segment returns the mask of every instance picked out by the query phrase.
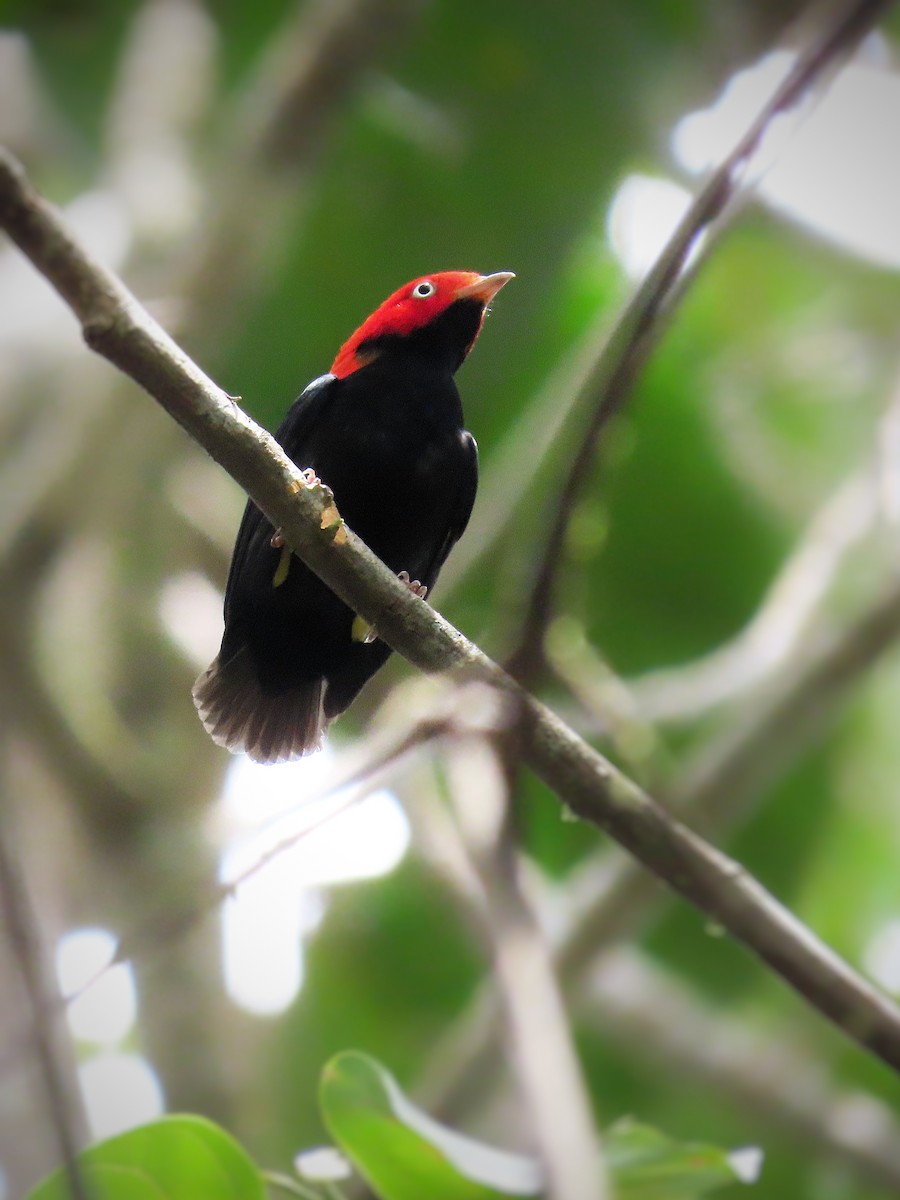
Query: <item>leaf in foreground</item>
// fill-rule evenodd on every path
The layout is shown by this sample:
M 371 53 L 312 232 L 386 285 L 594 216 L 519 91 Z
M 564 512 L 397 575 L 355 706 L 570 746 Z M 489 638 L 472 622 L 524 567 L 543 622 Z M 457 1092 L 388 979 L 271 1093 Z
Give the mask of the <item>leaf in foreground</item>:
M 616 1183 L 617 1200 L 691 1200 L 708 1195 L 721 1188 L 738 1182 L 755 1183 L 762 1156 L 750 1148 L 741 1152 L 741 1158 L 717 1147 L 703 1144 L 678 1142 L 657 1130 L 630 1119 L 620 1120 L 607 1131 L 605 1141 L 607 1163 Z M 749 1171 L 748 1164 L 756 1169 Z
M 210 1121 L 196 1116 L 169 1116 L 127 1132 L 93 1146 L 78 1156 L 90 1200 L 259 1200 L 265 1200 L 265 1193 L 259 1172 L 250 1158 L 232 1137 Z M 59 1169 L 30 1192 L 28 1200 L 72 1200 L 65 1172 Z
M 335 1057 L 324 1069 L 320 1087 L 320 1100 L 324 1118 L 332 1136 L 383 1200 L 506 1200 L 510 1197 L 533 1197 L 541 1192 L 541 1172 L 537 1162 L 483 1144 L 447 1128 L 423 1112 L 407 1098 L 389 1072 L 375 1060 L 359 1052 L 347 1051 Z M 617 1200 L 697 1200 L 736 1182 L 755 1182 L 762 1155 L 751 1147 L 735 1156 L 715 1146 L 679 1142 L 653 1128 L 628 1119 L 611 1126 L 604 1139 L 607 1162 L 615 1183 Z
M 324 1069 L 320 1086 L 320 1101 L 324 1119 L 333 1137 L 380 1197 L 389 1200 L 504 1200 L 537 1196 L 541 1189 L 541 1174 L 535 1161 L 481 1143 L 446 1128 L 415 1106 L 405 1095 L 388 1071 L 372 1058 L 355 1051 L 346 1051 L 333 1058 Z

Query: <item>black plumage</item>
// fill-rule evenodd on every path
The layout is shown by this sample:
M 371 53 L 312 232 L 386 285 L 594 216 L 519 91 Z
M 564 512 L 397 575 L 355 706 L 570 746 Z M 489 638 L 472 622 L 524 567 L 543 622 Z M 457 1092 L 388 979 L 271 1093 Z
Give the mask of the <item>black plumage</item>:
M 390 319 L 370 330 L 377 312 L 344 348 L 331 374 L 313 380 L 290 409 L 275 436 L 299 468 L 311 468 L 332 490 L 341 516 L 388 567 L 432 589 L 448 553 L 467 525 L 475 498 L 478 474 L 476 441 L 464 428 L 462 406 L 454 375 L 478 334 L 487 300 L 466 296 L 454 300 L 456 288 L 448 303 L 422 324 L 393 331 Z M 219 655 L 194 686 L 194 699 L 206 728 L 218 743 L 262 762 L 284 761 L 317 748 L 327 721 L 344 711 L 391 652 L 381 640 L 366 641 L 353 612 L 298 559 L 272 542 L 276 531 L 252 501 L 247 503 L 234 550 L 225 596 L 225 630 Z

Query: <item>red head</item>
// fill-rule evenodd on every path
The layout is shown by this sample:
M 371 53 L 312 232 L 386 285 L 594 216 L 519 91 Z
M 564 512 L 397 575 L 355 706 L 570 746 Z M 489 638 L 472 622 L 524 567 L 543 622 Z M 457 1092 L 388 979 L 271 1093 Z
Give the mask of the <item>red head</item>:
M 514 275 L 510 272 L 499 272 L 486 276 L 464 271 L 447 271 L 417 278 L 395 292 L 370 316 L 342 346 L 331 368 L 332 373 L 342 379 L 377 356 L 377 342 L 385 338 L 404 338 L 428 326 L 457 301 L 475 302 L 481 305 L 481 320 L 491 299 Z M 474 335 L 463 350 L 462 357 L 469 351 L 480 330 L 480 319 Z

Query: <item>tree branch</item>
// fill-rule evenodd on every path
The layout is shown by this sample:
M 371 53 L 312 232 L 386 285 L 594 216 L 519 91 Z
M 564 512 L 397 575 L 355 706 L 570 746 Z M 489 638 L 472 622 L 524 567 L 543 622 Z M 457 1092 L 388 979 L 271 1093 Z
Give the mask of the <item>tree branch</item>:
M 523 716 L 521 735 L 523 760 L 576 814 L 607 832 L 673 889 L 722 926 L 853 1039 L 900 1072 L 900 1011 L 812 934 L 739 865 L 687 829 L 581 739 L 544 705 L 520 690 L 500 668 L 440 616 L 416 598 L 341 522 L 327 488 L 306 488 L 299 468 L 182 352 L 112 274 L 90 260 L 68 232 L 55 210 L 34 192 L 14 158 L 0 152 L 0 224 L 70 304 L 81 321 L 87 343 L 136 380 L 234 477 L 275 525 L 283 528 L 287 542 L 335 593 L 370 623 L 388 644 L 425 672 L 456 669 L 481 677 L 498 690 L 516 692 L 516 703 Z
M 203 891 L 176 905 L 168 895 L 165 904 L 119 934 L 115 955 L 76 989 L 47 1003 L 47 1009 L 55 1019 L 101 982 L 119 964 L 139 961 L 144 967 L 171 950 L 173 944 L 191 934 L 246 883 L 282 855 L 362 801 L 375 790 L 382 775 L 413 752 L 437 739 L 472 733 L 468 725 L 460 725 L 449 715 L 422 719 L 404 733 L 378 739 L 363 752 L 340 756 L 345 760 L 336 766 L 332 782 L 313 795 L 306 795 L 293 807 L 251 833 L 242 847 L 245 851 L 258 841 L 264 843 L 257 856 L 233 876 L 210 884 Z M 0 1046 L 0 1085 L 28 1050 L 27 1027 L 4 1031 Z M 274 842 L 265 834 L 273 834 L 302 809 L 331 800 L 336 803 L 301 828 L 292 828 Z M 129 798 L 124 794 L 120 801 L 127 802 Z
M 788 762 L 795 760 L 830 722 L 839 701 L 900 637 L 900 581 L 892 581 L 847 628 L 823 643 L 800 671 L 760 706 L 706 744 L 686 764 L 666 797 L 675 811 L 688 813 L 693 824 L 706 831 L 727 829 L 740 820 L 750 802 Z M 623 857 L 583 871 L 591 893 L 560 949 L 560 968 L 568 979 L 596 958 L 598 950 L 639 925 L 657 897 L 651 881 Z
M 495 737 L 458 739 L 447 754 L 447 772 L 460 835 L 460 849 L 473 879 L 468 898 L 477 912 L 494 960 L 494 973 L 505 1018 L 504 1025 L 509 1050 L 545 1170 L 548 1200 L 606 1200 L 610 1193 L 588 1095 L 552 961 L 552 955 L 523 886 L 522 865 L 511 825 L 509 775 L 505 742 L 516 737 L 514 727 Z
M 39 932 L 25 882 L 7 842 L 5 829 L 0 828 L 0 910 L 31 1008 L 32 1040 L 46 1096 L 52 1127 L 58 1143 L 72 1200 L 90 1200 L 90 1194 L 78 1160 L 80 1115 L 74 1105 L 74 1098 L 58 1053 L 53 996 L 47 983 Z
M 527 678 L 543 660 L 543 642 L 553 612 L 556 583 L 562 564 L 565 539 L 574 509 L 592 473 L 597 447 L 602 431 L 628 398 L 638 375 L 659 340 L 683 290 L 680 286 L 689 261 L 694 255 L 694 270 L 710 239 L 701 247 L 701 237 L 709 234 L 742 189 L 746 172 L 774 118 L 795 106 L 824 75 L 851 52 L 891 4 L 891 0 L 856 0 L 835 6 L 822 17 L 817 34 L 796 59 L 793 67 L 732 151 L 709 178 L 597 354 L 595 365 L 586 378 L 574 407 L 579 410 L 593 404 L 593 409 L 559 494 L 539 562 L 518 646 L 509 665 L 516 677 Z
M 794 1027 L 767 1026 L 763 1031 L 748 1030 L 746 1021 L 723 1015 L 704 996 L 633 948 L 621 946 L 607 949 L 585 974 L 566 988 L 566 998 L 577 1026 L 598 1030 L 611 1044 L 627 1046 L 655 1077 L 668 1075 L 680 1085 L 691 1080 L 785 1140 L 794 1139 L 880 1186 L 900 1193 L 900 1125 L 887 1105 L 863 1091 L 850 1090 L 833 1079 L 812 1048 L 799 1044 Z M 503 1106 L 501 1057 L 496 1048 L 500 1029 L 500 1010 L 495 991 L 483 986 L 433 1049 L 416 1092 L 417 1102 L 451 1124 L 463 1114 L 489 1124 L 492 1113 Z M 445 867 L 443 839 L 437 866 L 458 890 L 459 879 Z M 478 1069 L 459 1071 L 460 1057 Z M 442 821 L 439 836 L 447 835 Z
M 588 1028 L 594 1027 L 616 1044 L 626 1041 L 656 1077 L 665 1075 L 679 1083 L 690 1079 L 718 1100 L 730 1101 L 781 1139 L 800 1142 L 893 1193 L 900 1193 L 900 1125 L 889 1106 L 867 1093 L 838 1086 L 812 1047 L 804 1046 L 794 1030 L 770 1026 L 758 1031 L 748 1029 L 746 1021 L 723 1014 L 703 996 L 635 951 L 621 946 L 609 952 L 595 966 L 574 999 L 577 1011 L 585 1016 Z
M 795 676 L 732 726 L 710 738 L 687 762 L 665 796 L 673 809 L 689 814 L 692 824 L 707 833 L 732 827 L 769 782 L 798 758 L 832 721 L 839 703 L 900 637 L 900 580 L 894 580 L 839 634 L 822 642 Z M 568 921 L 555 949 L 557 971 L 568 995 L 618 941 L 634 936 L 661 899 L 656 880 L 627 857 L 600 849 L 573 870 L 566 879 Z M 468 1097 L 495 1060 L 500 1013 L 479 993 L 452 1031 L 433 1078 L 425 1078 L 428 1106 L 451 1120 L 469 1107 Z

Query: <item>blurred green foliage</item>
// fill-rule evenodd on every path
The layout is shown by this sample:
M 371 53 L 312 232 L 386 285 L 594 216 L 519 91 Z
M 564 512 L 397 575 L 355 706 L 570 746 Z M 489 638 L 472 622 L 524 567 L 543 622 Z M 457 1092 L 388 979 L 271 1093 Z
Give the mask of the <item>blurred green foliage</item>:
M 404 1095 L 391 1075 L 377 1060 L 356 1051 L 344 1051 L 327 1061 L 319 1085 L 319 1102 L 330 1133 L 347 1158 L 333 1146 L 315 1147 L 296 1156 L 296 1175 L 259 1171 L 223 1129 L 193 1115 L 168 1116 L 95 1144 L 76 1157 L 82 1183 L 97 1200 L 185 1200 L 201 1195 L 207 1200 L 261 1200 L 267 1187 L 306 1200 L 344 1200 L 346 1186 L 354 1189 L 352 1164 L 381 1200 L 487 1200 L 542 1195 L 540 1168 L 537 1161 L 478 1142 L 434 1121 Z M 755 1182 L 755 1172 L 739 1171 L 725 1150 L 696 1143 L 681 1144 L 649 1126 L 623 1119 L 607 1131 L 605 1145 L 618 1200 L 697 1200 L 736 1181 Z M 29 1193 L 28 1200 L 63 1200 L 70 1195 L 71 1176 L 61 1167 Z
M 340 342 L 402 280 L 433 269 L 516 270 L 459 381 L 487 477 L 528 403 L 605 315 L 611 320 L 630 287 L 605 239 L 606 212 L 618 185 L 634 169 L 678 177 L 666 144 L 677 116 L 712 99 L 727 75 L 772 40 L 777 5 L 680 3 L 484 0 L 479 5 L 439 0 L 414 8 L 407 30 L 334 119 L 320 157 L 295 194 L 265 274 L 233 307 L 227 260 L 219 263 L 222 299 L 208 298 L 185 349 L 203 352 L 203 367 L 270 428 L 308 379 L 326 370 Z M 773 576 L 826 496 L 870 458 L 896 366 L 897 275 L 857 262 L 759 208 L 750 208 L 705 264 L 623 416 L 605 434 L 599 467 L 576 517 L 563 573 L 562 606 L 624 677 L 684 662 L 733 637 L 756 611 Z M 298 1147 L 323 1136 L 314 1084 L 327 1057 L 351 1044 L 377 1055 L 409 1088 L 485 973 L 484 950 L 454 907 L 448 885 L 416 854 L 388 878 L 338 890 L 308 950 L 304 988 L 289 1012 L 264 1032 L 235 1034 L 262 1048 L 243 1056 L 231 1082 L 235 1130 L 257 1160 L 285 1167 Z M 898 914 L 897 657 L 859 685 L 818 744 L 798 754 L 727 847 L 857 967 L 877 930 Z M 799 1144 L 723 1088 L 657 1067 L 630 1044 L 578 1018 L 575 1029 L 600 1123 L 630 1112 L 683 1138 L 728 1145 L 758 1141 L 767 1151 L 762 1195 L 883 1200 L 890 1194 Z M 28 35 L 40 81 L 57 111 L 58 156 L 32 155 L 28 169 L 61 201 L 103 183 L 109 113 L 137 4 L 33 2 L 8 5 L 1 18 Z M 900 1083 L 805 1010 L 742 952 L 679 904 L 640 937 L 642 949 L 729 1018 L 804 1046 L 838 1085 L 865 1088 L 897 1107 Z M 446 615 L 496 654 L 511 648 L 546 517 L 584 417 L 570 420 L 545 464 L 521 463 L 529 481 L 514 523 L 490 554 L 447 596 Z M 239 97 L 294 9 L 283 0 L 209 4 L 207 11 L 217 39 L 218 78 L 192 149 L 205 187 L 195 239 L 215 201 L 236 183 L 221 157 Z M 558 804 L 531 780 L 521 781 L 521 826 L 529 854 L 558 882 L 599 848 L 595 830 L 561 820 Z M 173 774 L 170 793 L 194 813 L 212 804 L 223 764 L 188 709 L 188 669 L 173 671 L 183 762 L 197 762 L 196 778 Z M 125 582 L 116 602 L 153 624 L 159 579 L 177 531 L 161 493 L 144 520 L 158 526 L 161 554 L 121 549 Z M 852 563 L 822 624 L 839 624 L 867 601 L 885 556 L 883 544 Z M 672 764 L 743 712 L 741 701 L 660 734 Z M 410 670 L 396 661 L 335 736 L 347 740 L 367 722 L 377 699 Z M 115 915 L 82 900 L 79 909 L 111 925 Z
M 154 1197 L 169 1200 L 191 1200 L 202 1195 L 207 1200 L 263 1200 L 265 1189 L 256 1168 L 239 1146 L 221 1129 L 201 1118 L 181 1115 L 163 1118 L 154 1124 L 122 1134 L 87 1150 L 80 1158 L 84 1183 L 98 1200 L 150 1200 Z M 72 1195 L 66 1174 L 61 1170 L 29 1194 L 28 1200 L 67 1200 Z

